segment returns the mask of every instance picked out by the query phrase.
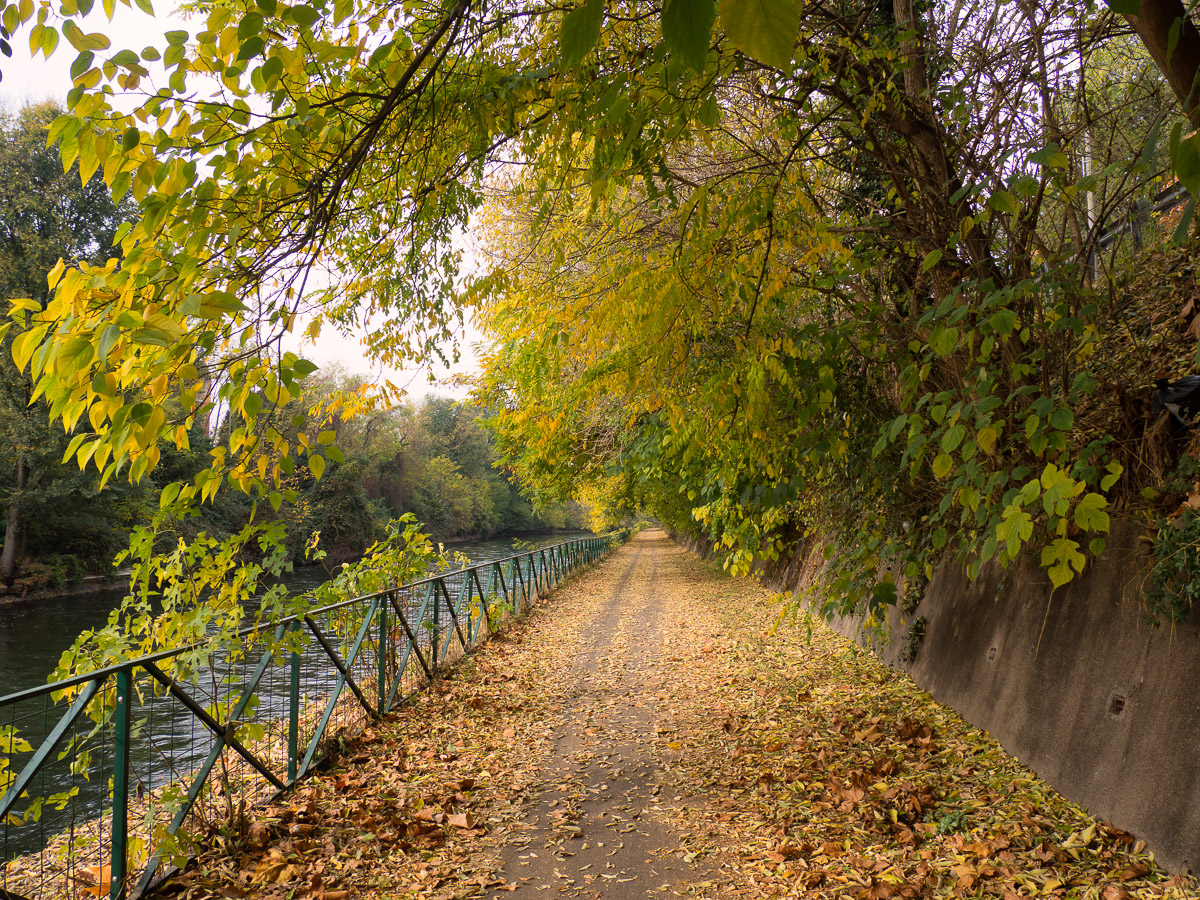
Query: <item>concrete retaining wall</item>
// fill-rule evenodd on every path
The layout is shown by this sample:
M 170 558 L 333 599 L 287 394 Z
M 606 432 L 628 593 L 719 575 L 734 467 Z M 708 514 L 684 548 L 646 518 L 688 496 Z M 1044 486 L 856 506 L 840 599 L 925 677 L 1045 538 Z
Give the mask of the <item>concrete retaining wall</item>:
M 1200 871 L 1200 627 L 1196 621 L 1156 628 L 1143 624 L 1140 602 L 1144 560 L 1138 553 L 1138 532 L 1127 527 L 1109 537 L 1110 552 L 1087 575 L 1053 594 L 1042 570 L 1025 560 L 1008 572 L 987 571 L 973 584 L 953 565 L 937 572 L 914 615 L 926 619 L 926 632 L 913 663 L 899 662 L 909 623 L 892 616 L 892 641 L 875 649 L 889 665 L 907 670 L 917 683 L 976 726 L 986 730 L 1009 751 L 1062 793 L 1095 815 L 1145 840 L 1162 866 L 1173 871 Z M 816 567 L 810 550 L 762 574 L 774 589 L 791 589 Z M 855 620 L 835 621 L 835 629 L 866 644 Z

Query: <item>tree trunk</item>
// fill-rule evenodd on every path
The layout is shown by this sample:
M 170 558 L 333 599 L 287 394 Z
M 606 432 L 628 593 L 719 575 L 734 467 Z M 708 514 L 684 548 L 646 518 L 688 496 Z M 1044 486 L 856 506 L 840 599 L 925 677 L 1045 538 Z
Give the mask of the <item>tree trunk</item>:
M 1141 0 L 1138 14 L 1125 16 L 1166 78 L 1183 107 L 1184 111 L 1194 126 L 1200 127 L 1200 88 L 1197 84 L 1197 77 L 1200 73 L 1200 32 L 1179 0 Z M 1182 23 L 1177 44 L 1168 54 L 1170 31 L 1177 21 Z
M 17 552 L 17 538 L 20 522 L 20 507 L 28 473 L 23 458 L 17 457 L 16 488 L 10 500 L 5 533 L 3 551 L 0 555 L 0 579 L 6 584 L 11 584 L 15 576 Z

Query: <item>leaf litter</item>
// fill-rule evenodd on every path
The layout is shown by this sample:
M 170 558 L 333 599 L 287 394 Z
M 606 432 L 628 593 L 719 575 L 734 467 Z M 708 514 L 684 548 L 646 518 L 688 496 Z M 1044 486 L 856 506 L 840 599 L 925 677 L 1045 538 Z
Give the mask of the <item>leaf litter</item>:
M 1142 842 L 1065 800 L 989 738 L 899 674 L 823 626 L 779 625 L 767 591 L 747 579 L 732 579 L 651 531 L 567 585 L 399 711 L 344 742 L 333 764 L 254 816 L 241 832 L 212 835 L 206 851 L 159 890 L 166 896 L 286 898 L 445 898 L 555 894 L 514 875 L 512 863 L 552 863 L 560 892 L 601 898 L 606 888 L 629 889 L 591 860 L 660 821 L 671 827 L 655 856 L 690 868 L 691 878 L 662 886 L 659 895 L 867 900 L 986 897 L 1100 900 L 1172 900 L 1199 895 L 1196 879 L 1161 871 Z M 656 658 L 630 660 L 628 622 L 598 651 L 586 652 L 603 600 L 620 589 L 630 554 L 644 554 L 656 570 L 652 582 L 634 587 L 654 593 Z M 605 782 L 579 780 L 579 770 L 607 766 L 616 785 L 630 764 L 611 751 L 606 721 L 623 710 L 653 773 L 650 804 L 631 810 Z M 603 802 L 608 840 L 579 828 L 581 804 Z M 573 727 L 581 737 L 565 768 L 554 761 L 555 744 Z M 548 836 L 529 827 L 538 803 L 550 809 Z M 579 675 L 580 658 L 587 655 L 597 687 L 584 691 Z

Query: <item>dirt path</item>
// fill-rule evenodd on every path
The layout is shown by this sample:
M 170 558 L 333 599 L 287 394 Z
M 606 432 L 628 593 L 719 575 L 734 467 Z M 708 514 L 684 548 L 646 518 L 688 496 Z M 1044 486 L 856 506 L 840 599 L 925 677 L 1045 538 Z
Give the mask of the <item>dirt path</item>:
M 666 660 L 673 646 L 689 639 L 690 610 L 681 607 L 685 586 L 664 569 L 664 558 L 680 551 L 658 531 L 639 534 L 629 549 L 598 575 L 594 589 L 604 598 L 581 612 L 581 644 L 567 674 L 572 686 L 563 709 L 563 724 L 546 762 L 533 806 L 515 831 L 520 835 L 502 855 L 505 882 L 555 896 L 627 898 L 679 893 L 705 880 L 712 887 L 713 867 L 699 863 L 683 848 L 680 821 L 671 809 L 684 797 L 662 762 L 675 726 L 660 701 L 671 688 Z
M 380 726 L 348 740 L 340 760 L 270 808 L 257 811 L 241 838 L 209 837 L 210 848 L 164 890 L 171 896 L 398 900 L 480 898 L 803 898 L 807 900 L 912 900 L 972 897 L 1108 900 L 1196 900 L 1197 882 L 1158 871 L 1136 838 L 1096 821 L 1062 798 L 990 740 L 896 673 L 814 622 L 779 624 L 768 592 L 746 579 L 732 579 L 649 530 L 565 585 Z

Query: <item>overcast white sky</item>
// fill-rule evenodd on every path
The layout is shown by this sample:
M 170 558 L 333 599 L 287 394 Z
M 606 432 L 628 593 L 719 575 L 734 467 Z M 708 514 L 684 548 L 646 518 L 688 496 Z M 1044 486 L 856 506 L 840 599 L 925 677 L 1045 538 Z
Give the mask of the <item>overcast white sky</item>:
M 480 335 L 470 325 L 461 342 L 462 361 L 451 369 L 434 371 L 437 385 L 430 385 L 428 372 L 398 371 L 370 365 L 356 336 L 343 337 L 327 327 L 315 345 L 293 348 L 322 367 L 341 365 L 348 373 L 387 378 L 399 386 L 404 386 L 415 400 L 428 392 L 464 398 L 467 389 L 449 383 L 454 376 L 469 375 L 477 369 L 477 358 L 471 346 L 480 340 Z M 25 104 L 53 100 L 63 103 L 72 85 L 69 70 L 76 51 L 63 39 L 56 53 L 47 61 L 40 53 L 35 57 L 30 55 L 27 34 L 24 30 L 12 42 L 14 55 L 11 59 L 0 56 L 0 104 L 11 111 Z M 147 46 L 165 47 L 164 32 L 177 29 L 200 30 L 200 25 L 160 11 L 157 17 L 153 18 L 118 3 L 113 21 L 109 23 L 97 4 L 85 27 L 86 31 L 102 31 L 112 39 L 112 52 L 126 48 L 140 51 Z M 173 8 L 156 2 L 156 10 Z

